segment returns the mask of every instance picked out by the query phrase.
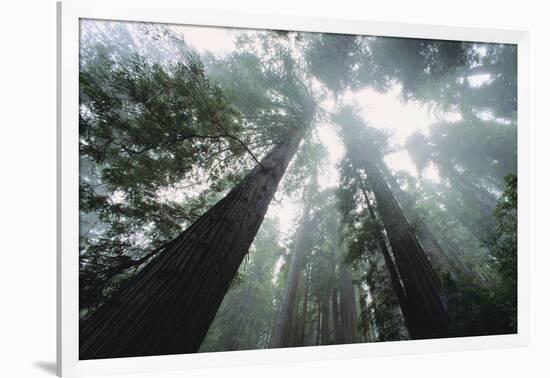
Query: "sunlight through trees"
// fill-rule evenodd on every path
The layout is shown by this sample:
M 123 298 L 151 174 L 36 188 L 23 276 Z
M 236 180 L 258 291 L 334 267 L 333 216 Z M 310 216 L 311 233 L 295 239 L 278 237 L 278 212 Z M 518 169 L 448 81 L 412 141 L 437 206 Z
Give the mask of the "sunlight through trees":
M 516 333 L 517 321 L 517 51 L 514 45 L 275 31 L 263 31 L 82 20 L 80 64 L 80 359 L 88 359 L 336 344 Z

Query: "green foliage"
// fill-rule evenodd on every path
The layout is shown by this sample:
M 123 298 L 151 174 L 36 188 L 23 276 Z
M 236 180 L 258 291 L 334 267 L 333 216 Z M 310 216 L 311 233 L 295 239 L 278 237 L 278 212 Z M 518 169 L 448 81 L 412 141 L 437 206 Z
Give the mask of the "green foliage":
M 457 166 L 463 174 L 480 179 L 491 180 L 491 182 L 499 181 L 507 172 L 516 172 L 517 158 L 517 130 L 515 124 L 503 124 L 498 122 L 477 119 L 464 122 L 441 122 L 431 125 L 429 137 L 419 133 L 410 136 L 405 145 L 415 162 L 419 172 L 423 172 L 430 162 L 434 162 L 441 173 L 448 177 L 457 173 Z
M 386 91 L 397 84 L 401 86 L 403 97 L 408 100 L 441 100 L 442 94 L 431 92 L 441 90 L 438 83 L 451 77 L 464 66 L 477 63 L 480 57 L 470 44 L 459 42 L 431 40 L 327 34 L 310 35 L 305 47 L 305 57 L 310 73 L 323 83 L 337 95 L 341 94 L 347 89 L 357 89 L 368 86 L 380 91 Z
M 495 210 L 494 215 L 498 222 L 497 233 L 494 240 L 488 244 L 489 251 L 494 258 L 498 274 L 498 279 L 483 286 L 462 276 L 457 282 L 447 277 L 444 283 L 445 287 L 445 297 L 453 311 L 453 320 L 454 332 L 460 336 L 517 333 L 517 178 L 514 174 L 510 174 L 505 177 L 506 189 L 502 195 Z
M 133 56 L 123 63 L 113 61 L 99 45 L 96 55 L 80 68 L 80 156 L 81 266 L 81 291 L 80 304 L 83 309 L 92 305 L 103 297 L 104 287 L 112 277 L 129 265 L 128 259 L 138 259 L 151 249 L 172 238 L 193 221 L 226 190 L 242 176 L 242 164 L 234 165 L 246 153 L 237 138 L 242 129 L 238 111 L 230 104 L 220 89 L 206 77 L 200 60 L 190 52 L 185 60 L 166 67 L 149 63 L 139 56 Z M 177 194 L 182 200 L 177 202 L 168 198 L 167 194 Z M 210 183 L 208 192 L 200 189 L 206 182 Z
M 468 280 L 492 280 L 496 273 L 491 263 L 492 259 L 489 255 L 487 248 L 473 235 L 456 214 L 460 211 L 468 219 L 478 215 L 471 208 L 462 206 L 458 210 L 453 207 L 457 194 L 453 189 L 443 185 L 432 185 L 424 183 L 422 187 L 410 192 L 416 194 L 413 208 L 418 218 L 423 220 L 432 231 L 435 237 L 448 255 L 458 260 L 462 269 L 471 273 Z
M 498 223 L 497 228 L 497 236 L 493 243 L 489 246 L 491 254 L 497 260 L 497 268 L 502 280 L 502 288 L 507 307 L 510 315 L 512 326 L 515 327 L 517 322 L 517 252 L 518 238 L 517 197 L 517 175 L 510 174 L 505 177 L 506 188 L 494 212 L 496 218 Z
M 360 278 L 360 283 L 366 286 L 367 296 L 367 318 L 371 319 L 374 329 L 376 341 L 401 340 L 409 338 L 404 326 L 404 321 L 381 248 L 385 246 L 387 242 L 382 231 L 384 227 L 380 222 L 379 218 L 373 218 L 368 210 L 369 203 L 375 209 L 374 197 L 367 184 L 367 176 L 362 168 L 358 168 L 363 166 L 362 162 L 366 159 L 382 164 L 382 158 L 389 150 L 388 134 L 369 127 L 363 122 L 352 108 L 344 108 L 332 118 L 339 126 L 343 138 L 361 138 L 362 149 L 348 149 L 340 163 L 340 186 L 337 191 L 339 211 L 342 217 L 342 238 L 346 241 L 347 249 L 345 261 L 355 266 L 358 271 L 365 272 Z
M 358 67 L 362 61 L 363 55 L 363 47 L 361 39 L 353 35 L 327 34 L 310 34 L 307 43 L 305 53 L 308 71 L 323 83 L 332 91 L 337 94 L 340 94 L 354 82 Z
M 430 88 L 438 88 L 437 83 L 455 70 L 466 64 L 470 57 L 470 52 L 467 45 L 461 42 L 397 38 L 383 37 L 370 40 L 368 44 L 371 64 L 365 65 L 359 74 L 359 80 L 366 83 L 370 82 L 373 76 L 378 78 L 378 87 L 382 89 L 397 83 L 401 84 L 403 98 L 410 99 L 424 100 L 426 91 Z
M 267 139 L 274 138 L 279 140 L 291 130 L 304 127 L 311 122 L 316 115 L 317 99 L 311 89 L 311 80 L 305 73 L 303 65 L 295 56 L 293 51 L 299 40 L 300 33 L 289 33 L 285 39 L 278 38 L 279 34 L 260 32 L 250 35 L 243 35 L 239 38 L 236 51 L 223 59 L 210 58 L 207 62 L 208 71 L 212 78 L 218 82 L 231 97 L 234 103 L 248 121 L 262 126 L 265 131 Z
M 448 307 L 451 311 L 452 320 L 451 325 L 451 334 L 455 336 L 467 336 L 492 335 L 514 333 L 517 331 L 510 317 L 510 309 L 505 298 L 498 285 L 481 285 L 464 277 L 457 279 L 452 279 L 447 275 L 443 282 L 443 292 L 442 297 Z

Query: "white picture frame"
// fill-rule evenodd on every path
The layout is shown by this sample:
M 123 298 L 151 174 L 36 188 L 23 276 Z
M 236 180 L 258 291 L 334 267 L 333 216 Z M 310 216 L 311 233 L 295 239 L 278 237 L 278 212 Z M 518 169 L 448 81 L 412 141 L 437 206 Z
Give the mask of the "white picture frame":
M 57 193 L 59 205 L 57 219 L 57 297 L 57 371 L 60 376 L 76 376 L 100 374 L 136 373 L 257 364 L 366 357 L 373 356 L 472 350 L 524 346 L 528 345 L 529 321 L 528 257 L 529 258 L 527 212 L 529 200 L 527 188 L 529 180 L 528 163 L 528 71 L 529 37 L 526 31 L 517 31 L 374 22 L 351 20 L 312 18 L 266 14 L 250 14 L 238 12 L 216 12 L 185 8 L 176 0 L 149 1 L 145 0 L 114 0 L 107 2 L 89 0 L 58 3 L 58 76 Z M 80 361 L 78 357 L 78 173 L 78 122 L 79 22 L 80 18 L 154 22 L 175 24 L 325 32 L 353 34 L 518 44 L 518 118 L 519 222 L 518 267 L 518 333 L 513 335 L 471 337 L 418 341 L 406 341 L 265 350 L 238 351 L 226 353 L 209 353 Z

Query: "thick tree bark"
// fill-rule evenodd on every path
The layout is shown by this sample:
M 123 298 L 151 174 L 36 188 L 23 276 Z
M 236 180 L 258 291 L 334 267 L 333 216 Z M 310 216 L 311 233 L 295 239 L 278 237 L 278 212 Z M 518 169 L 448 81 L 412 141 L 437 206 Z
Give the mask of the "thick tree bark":
M 449 336 L 448 326 L 449 316 L 442 303 L 440 297 L 441 286 L 438 278 L 422 247 L 378 168 L 373 163 L 365 162 L 368 179 L 373 189 L 379 211 L 389 239 L 395 258 L 397 267 L 404 285 L 405 293 L 407 297 L 407 324 L 411 338 L 416 339 L 445 337 Z
M 306 239 L 306 235 L 310 222 L 310 212 L 313 193 L 317 185 L 316 176 L 316 172 L 314 172 L 304 195 L 304 207 L 300 224 L 296 232 L 295 250 L 291 257 L 289 269 L 287 277 L 287 285 L 286 292 L 280 307 L 276 324 L 275 332 L 271 340 L 270 348 L 288 347 L 292 346 L 293 336 L 292 331 L 294 327 L 298 289 L 304 264 L 305 255 L 307 251 Z
M 135 277 L 116 293 L 80 326 L 80 359 L 89 359 L 190 353 L 197 351 L 229 287 L 259 228 L 280 181 L 290 161 L 296 152 L 304 134 L 304 130 L 298 130 L 272 150 L 238 185 L 172 242 Z
M 362 192 L 366 203 L 369 216 L 374 224 L 378 245 L 382 253 L 386 267 L 388 271 L 392 285 L 392 288 L 397 298 L 400 307 L 406 322 L 409 315 L 408 312 L 407 299 L 399 274 L 387 245 L 386 244 L 386 239 L 379 219 L 375 212 L 368 193 L 363 182 L 361 182 Z

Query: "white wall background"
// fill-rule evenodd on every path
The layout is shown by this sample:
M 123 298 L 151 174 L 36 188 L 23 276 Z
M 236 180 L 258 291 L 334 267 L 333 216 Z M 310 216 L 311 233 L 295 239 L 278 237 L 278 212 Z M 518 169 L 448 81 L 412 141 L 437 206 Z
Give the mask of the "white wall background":
M 53 376 L 55 356 L 55 191 L 55 0 L 50 0 L 2 1 L 0 28 L 0 236 L 0 377 L 32 377 Z M 543 1 L 442 0 L 359 1 L 345 0 L 331 1 L 279 0 L 270 2 L 249 0 L 182 0 L 182 5 L 212 9 L 227 9 L 369 20 L 529 30 L 531 34 L 531 148 L 530 226 L 531 236 L 531 347 L 518 349 L 380 358 L 196 371 L 182 373 L 187 377 L 286 377 L 401 376 L 444 377 L 550 377 L 549 286 L 550 250 L 547 246 L 549 176 L 550 124 L 548 120 L 550 77 L 550 22 Z M 173 373 L 146 376 L 174 377 L 183 375 Z

